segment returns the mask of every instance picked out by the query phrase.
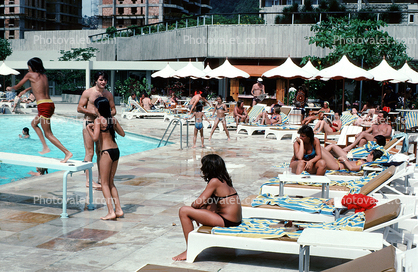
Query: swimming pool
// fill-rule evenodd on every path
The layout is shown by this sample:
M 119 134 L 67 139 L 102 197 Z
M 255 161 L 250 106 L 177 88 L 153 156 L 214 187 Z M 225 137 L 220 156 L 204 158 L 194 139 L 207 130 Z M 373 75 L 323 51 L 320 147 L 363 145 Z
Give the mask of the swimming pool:
M 31 126 L 31 122 L 34 116 L 1 116 L 0 123 L 2 127 L 0 131 L 0 151 L 3 152 L 41 156 L 38 152 L 42 150 L 42 145 L 36 133 Z M 51 121 L 51 127 L 54 134 L 68 150 L 72 151 L 74 160 L 83 160 L 85 155 L 82 133 L 83 126 L 81 120 L 69 119 L 67 118 L 53 117 Z M 152 138 L 129 133 L 126 133 L 125 137 L 117 136 L 116 140 L 122 156 L 124 156 L 157 148 L 159 141 Z M 36 171 L 33 167 L 29 167 L 4 164 L 0 164 L 0 185 L 12 182 L 29 176 L 28 171 Z M 47 144 L 52 151 L 42 156 L 62 159 L 64 155 L 62 152 L 47 140 Z M 28 127 L 30 131 L 30 139 L 20 139 L 18 135 L 21 134 L 24 127 Z M 49 169 L 48 173 L 54 172 L 57 170 Z M 94 161 L 97 159 L 95 155 Z

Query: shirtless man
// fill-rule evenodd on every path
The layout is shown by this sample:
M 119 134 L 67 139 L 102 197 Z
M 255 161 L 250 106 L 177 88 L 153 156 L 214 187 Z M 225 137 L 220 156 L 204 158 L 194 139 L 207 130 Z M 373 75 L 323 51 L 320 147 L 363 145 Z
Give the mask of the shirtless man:
M 364 131 L 360 133 L 355 136 L 356 140 L 354 142 L 343 149 L 345 152 L 349 152 L 352 149 L 358 145 L 360 147 L 364 146 L 368 141 L 373 141 L 376 135 L 382 135 L 386 138 L 390 137 L 392 132 L 392 128 L 390 124 L 386 123 L 387 118 L 388 114 L 387 112 L 382 111 L 378 113 L 378 124 L 374 125 L 365 131 Z
M 201 100 L 209 104 L 211 104 L 207 101 L 206 97 L 206 93 L 200 94 L 201 93 L 196 93 L 190 101 L 188 107 L 189 111 L 192 113 L 196 106 Z
M 263 94 L 265 94 L 265 86 L 262 84 L 263 80 L 262 78 L 258 78 L 256 83 L 252 86 L 251 95 L 253 95 L 253 101 L 252 106 L 256 105 L 260 101 L 257 97 Z
M 38 115 L 33 120 L 31 124 L 41 141 L 44 149 L 38 153 L 43 154 L 50 152 L 50 150 L 46 143 L 44 136 L 59 149 L 65 154 L 64 159 L 60 162 L 65 163 L 74 155 L 69 151 L 68 151 L 52 133 L 50 123 L 50 119 L 54 112 L 55 106 L 49 95 L 49 88 L 47 76 L 45 74 L 46 71 L 44 67 L 41 59 L 34 57 L 27 62 L 29 72 L 24 77 L 19 83 L 12 87 L 7 87 L 6 91 L 14 91 L 21 88 L 28 80 L 30 81 L 32 90 L 37 102 Z M 18 95 L 20 96 L 29 90 L 29 88 L 27 88 Z M 37 125 L 41 123 L 42 131 Z
M 145 93 L 143 96 L 145 97 L 142 99 L 142 103 L 145 110 L 151 110 L 153 105 L 151 102 L 151 99 L 149 98 L 148 94 Z
M 87 124 L 93 124 L 97 116 L 96 109 L 94 105 L 94 101 L 99 97 L 104 97 L 108 99 L 111 108 L 111 112 L 112 116 L 116 115 L 116 110 L 114 101 L 113 96 L 109 91 L 105 90 L 108 80 L 108 75 L 104 71 L 100 71 L 95 73 L 94 78 L 95 85 L 92 87 L 84 91 L 79 101 L 77 109 L 78 112 L 84 114 L 83 131 L 83 135 L 85 150 L 85 154 L 84 161 L 92 161 L 94 154 L 94 141 L 90 136 L 87 130 Z M 97 164 L 99 170 L 100 151 L 100 146 L 99 142 L 96 142 L 96 146 Z M 86 172 L 86 187 L 90 186 L 89 185 L 89 174 L 87 169 Z M 93 181 L 93 187 L 98 189 L 101 188 L 101 185 Z M 98 179 L 100 180 L 100 174 Z

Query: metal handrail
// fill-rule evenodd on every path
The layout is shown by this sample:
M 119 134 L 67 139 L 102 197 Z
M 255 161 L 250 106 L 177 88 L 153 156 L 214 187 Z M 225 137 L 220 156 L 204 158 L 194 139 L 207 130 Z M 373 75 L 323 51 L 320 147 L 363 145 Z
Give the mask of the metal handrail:
M 165 146 L 167 145 L 168 141 L 177 125 L 180 124 L 180 149 L 184 149 L 182 147 L 182 129 L 183 123 L 181 119 L 179 118 L 174 118 L 176 119 L 172 119 L 166 129 L 158 145 L 159 148 L 162 142 L 163 142 L 164 138 L 168 131 L 172 123 L 175 123 L 174 126 L 171 131 L 167 138 L 167 139 L 164 145 Z M 186 130 L 186 143 L 187 147 L 189 146 L 188 141 L 189 128 L 188 125 L 188 120 L 186 120 L 187 129 Z

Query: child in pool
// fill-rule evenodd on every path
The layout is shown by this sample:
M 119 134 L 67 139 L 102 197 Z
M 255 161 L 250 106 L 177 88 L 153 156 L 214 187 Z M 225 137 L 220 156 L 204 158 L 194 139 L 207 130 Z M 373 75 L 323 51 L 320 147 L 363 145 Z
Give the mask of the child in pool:
M 36 170 L 36 172 L 30 171 L 29 174 L 35 176 L 39 176 L 43 175 L 48 174 L 48 170 L 47 168 L 43 168 L 37 167 Z
M 232 184 L 232 181 L 228 173 L 223 159 L 218 154 L 210 154 L 203 157 L 201 160 L 202 165 L 201 169 L 203 179 L 207 182 L 207 186 L 200 196 L 189 206 L 183 206 L 179 212 L 179 216 L 187 246 L 188 234 L 194 229 L 193 225 L 193 221 L 206 226 L 211 226 L 228 227 L 237 226 L 241 223 L 242 217 L 242 212 L 240 200 L 238 195 Z M 187 250 L 173 258 L 174 261 L 186 260 L 187 254 Z
M 217 116 L 215 120 L 214 125 L 212 129 L 210 134 L 209 141 L 210 141 L 213 134 L 219 122 L 222 122 L 225 132 L 228 138 L 228 142 L 230 139 L 229 132 L 228 132 L 226 124 L 226 120 L 225 113 L 229 111 L 226 109 L 226 105 L 222 102 L 222 96 L 218 96 L 216 100 L 217 104 L 215 106 L 213 113 L 214 115 L 216 111 L 216 116 Z
M 22 131 L 22 134 L 19 134 L 19 138 L 26 139 L 28 139 L 30 137 L 29 132 L 29 128 L 25 127 L 24 127 Z
M 98 97 L 94 102 L 98 118 L 95 119 L 94 124 L 90 124 L 87 126 L 89 135 L 91 136 L 94 142 L 99 141 L 101 153 L 100 164 L 100 171 L 102 190 L 108 209 L 108 213 L 105 217 L 101 217 L 102 220 L 113 220 L 118 217 L 122 217 L 124 213 L 122 210 L 117 190 L 114 184 L 114 177 L 117 169 L 120 152 L 119 151 L 118 146 L 115 140 L 115 132 L 124 137 L 125 133 L 116 118 L 112 117 L 110 105 L 108 99 L 104 97 Z M 115 206 L 115 211 L 113 208 L 113 202 Z
M 210 122 L 208 118 L 206 117 L 205 113 L 202 112 L 203 106 L 200 104 L 198 104 L 195 109 L 197 110 L 189 117 L 184 119 L 190 119 L 194 117 L 195 119 L 195 125 L 193 143 L 193 148 L 196 148 L 196 143 L 198 131 L 200 131 L 202 147 L 204 147 L 203 125 L 202 122 L 204 117 L 208 122 Z

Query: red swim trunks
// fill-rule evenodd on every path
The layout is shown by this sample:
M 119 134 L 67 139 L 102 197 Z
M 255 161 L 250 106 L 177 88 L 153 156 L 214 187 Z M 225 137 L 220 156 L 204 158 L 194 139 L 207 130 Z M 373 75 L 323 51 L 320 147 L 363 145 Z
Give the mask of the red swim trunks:
M 49 119 L 50 119 L 54 112 L 55 107 L 53 101 L 50 99 L 46 99 L 38 101 L 37 102 L 38 116 L 42 118 Z

